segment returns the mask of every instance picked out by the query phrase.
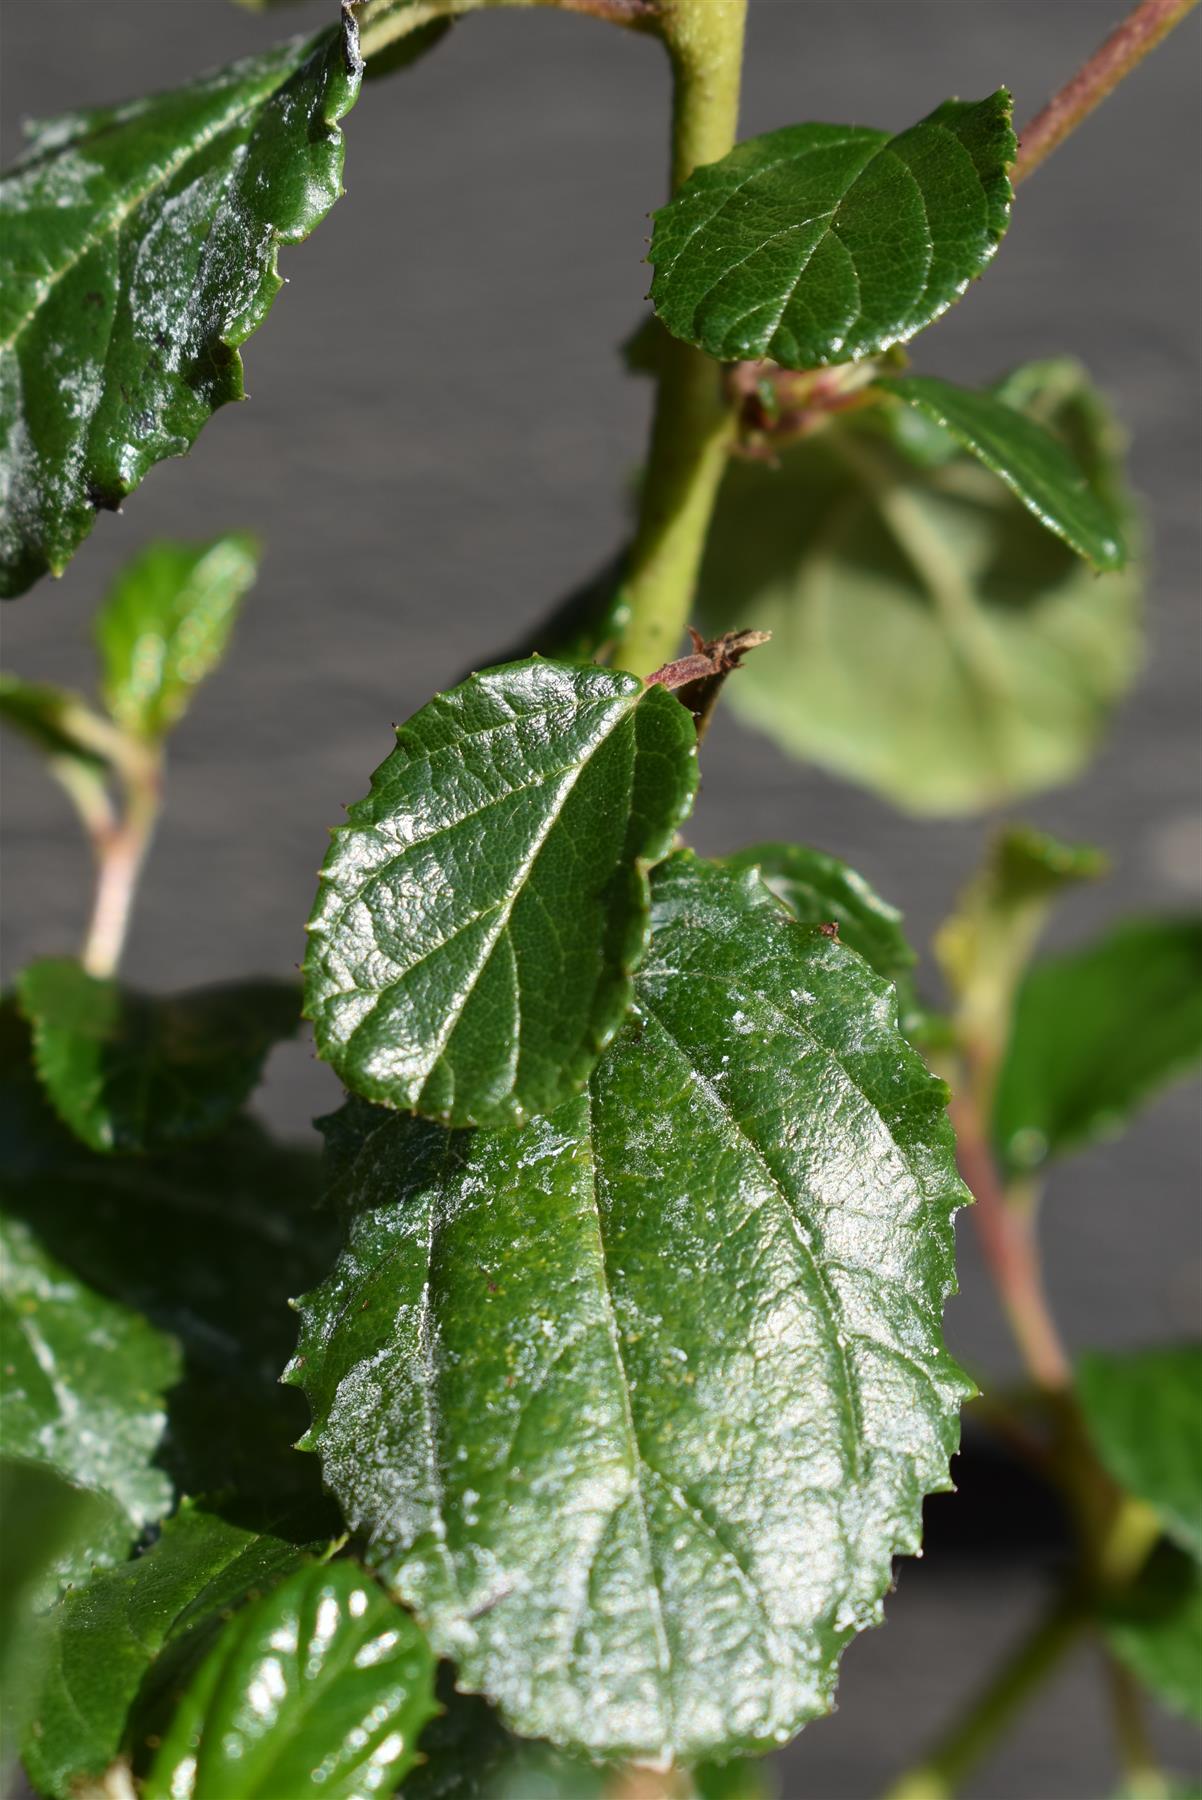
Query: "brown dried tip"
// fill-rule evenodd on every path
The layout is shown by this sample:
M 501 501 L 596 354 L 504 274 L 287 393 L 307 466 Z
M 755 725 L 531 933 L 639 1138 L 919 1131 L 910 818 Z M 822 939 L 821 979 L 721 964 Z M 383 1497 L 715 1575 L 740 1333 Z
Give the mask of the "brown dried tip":
M 669 662 L 645 678 L 645 686 L 659 684 L 675 691 L 693 682 L 722 678 L 738 667 L 747 652 L 769 640 L 772 633 L 760 630 L 747 630 L 728 632 L 707 643 L 691 625 L 689 632 L 694 651 L 689 655 Z

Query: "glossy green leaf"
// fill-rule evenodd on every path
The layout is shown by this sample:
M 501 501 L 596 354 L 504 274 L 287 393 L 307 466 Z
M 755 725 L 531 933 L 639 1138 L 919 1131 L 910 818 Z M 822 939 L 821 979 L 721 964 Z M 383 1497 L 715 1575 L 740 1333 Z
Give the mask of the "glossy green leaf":
M 794 753 L 863 784 L 916 813 L 957 814 L 982 810 L 1066 780 L 1079 771 L 1140 660 L 1138 570 L 1096 576 L 1033 518 L 991 473 L 964 455 L 933 469 L 917 467 L 873 427 L 849 422 L 833 425 L 781 453 L 778 467 L 736 459 L 725 476 L 700 578 L 699 611 L 707 633 L 748 625 L 771 630 L 774 639 L 728 685 L 728 703 Z M 1032 417 L 1060 431 L 1101 492 L 1115 485 L 1115 432 L 1074 366 L 1044 365 L 1027 405 Z
M 1130 920 L 1087 949 L 1041 961 L 1030 970 L 1018 992 L 1011 1037 L 996 1092 L 994 1135 L 1002 1160 L 1014 1171 L 1032 1170 L 1051 1158 L 1118 1132 L 1143 1102 L 1197 1065 L 1202 1056 L 1202 918 Z
M 921 122 L 896 136 L 863 127 L 813 124 L 791 126 L 742 143 L 720 161 L 700 167 L 656 217 L 649 259 L 656 270 L 650 296 L 668 331 L 723 361 L 770 357 L 787 368 L 806 369 L 856 360 L 907 341 L 944 312 L 990 262 L 1008 225 L 1011 191 L 1007 172 L 1016 154 L 1009 93 L 1001 90 L 979 103 L 946 102 Z
M 1109 1603 L 1103 1618 L 1103 1629 L 1110 1649 L 1139 1681 L 1167 1708 L 1202 1723 L 1202 1570 L 1194 1559 L 1166 1544 L 1157 1550 L 1131 1590 Z
M 582 1085 L 631 1003 L 631 974 L 644 948 L 648 914 L 646 866 L 665 854 L 690 807 L 696 783 L 696 739 L 691 717 L 671 694 L 624 673 L 535 661 L 488 670 L 431 701 L 397 732 L 396 748 L 372 777 L 371 791 L 334 833 L 309 930 L 305 1010 L 315 1027 L 317 1047 L 352 1091 L 370 1099 L 461 1124 L 510 1122 L 551 1108 Z
M 0 1219 L 0 1367 L 4 1372 L 4 1398 L 0 1416 L 0 1449 L 6 1455 L 43 1463 L 69 1480 L 110 1494 L 128 1516 L 122 1554 L 145 1524 L 162 1516 L 171 1504 L 171 1481 L 152 1464 L 166 1425 L 165 1394 L 179 1376 L 176 1345 L 135 1310 L 85 1285 L 39 1242 L 27 1222 L 6 1212 Z
M 124 988 L 116 981 L 89 976 L 73 959 L 47 958 L 29 965 L 16 980 L 20 1006 L 31 1027 L 37 1072 L 59 1116 L 87 1146 L 101 1152 L 137 1152 L 163 1148 L 217 1132 L 234 1115 L 259 1081 L 268 1052 L 299 1029 L 300 990 L 290 982 L 262 980 L 207 987 L 165 997 L 147 996 Z
M 391 1793 L 413 1762 L 420 1729 L 433 1712 L 434 1660 L 417 1626 L 352 1562 L 337 1562 L 299 1571 L 227 1625 L 184 1695 L 142 1789 L 147 1800 L 301 1800 L 310 1793 L 331 1800 L 366 1800 L 366 1796 Z
M 1080 1358 L 1077 1370 L 1077 1392 L 1095 1450 L 1116 1482 L 1155 1509 L 1165 1532 L 1202 1563 L 1202 1343 L 1122 1353 L 1095 1353 Z
M 38 1791 L 67 1800 L 81 1776 L 99 1775 L 123 1753 L 140 1764 L 162 1713 L 173 1711 L 175 1690 L 188 1677 L 234 1608 L 273 1586 L 302 1563 L 304 1552 L 287 1536 L 249 1530 L 206 1508 L 185 1504 L 148 1552 L 67 1595 L 42 1623 L 40 1641 L 47 1659 L 36 1697 L 36 1722 L 24 1744 L 25 1763 Z
M 1093 488 L 1086 474 L 1058 439 L 1021 411 L 988 392 L 967 390 L 938 379 L 910 375 L 881 380 L 877 386 L 924 413 L 1002 480 L 1040 522 L 1101 571 L 1121 568 L 1127 560 L 1120 517 Z
M 903 935 L 901 913 L 882 898 L 859 873 L 829 854 L 806 846 L 769 843 L 753 846 L 725 859 L 725 866 L 736 871 L 757 867 L 767 886 L 801 923 L 811 925 L 836 924 L 840 941 L 861 955 L 884 980 L 894 983 L 908 975 L 917 958 Z
M 258 552 L 253 538 L 233 534 L 204 544 L 158 543 L 150 546 L 120 572 L 94 622 L 102 662 L 104 698 L 116 721 L 131 732 L 153 740 L 165 734 L 186 711 L 194 687 L 216 667 L 223 655 L 242 599 L 256 577 Z
M 838 1654 L 855 1631 L 879 1619 L 893 1554 L 918 1548 L 922 1493 L 945 1486 L 966 1382 L 941 1346 L 941 1310 L 953 1279 L 952 1213 L 961 1200 L 942 1088 L 898 1035 L 894 995 L 855 953 L 787 917 L 752 870 L 737 876 L 678 853 L 655 872 L 653 944 L 636 984 L 636 1012 L 602 1058 L 584 1095 L 520 1129 L 453 1133 L 354 1102 L 330 1137 L 350 1241 L 329 1282 L 301 1303 L 302 1339 L 289 1378 L 305 1387 L 315 1416 L 311 1442 L 350 1522 L 368 1532 L 370 1560 L 456 1663 L 461 1685 L 490 1694 L 513 1730 L 600 1755 L 728 1755 L 781 1742 L 830 1705 Z
M 0 595 L 20 594 L 48 570 L 60 574 L 102 508 L 116 508 L 157 461 L 186 452 L 215 408 L 244 395 L 239 347 L 261 323 L 279 289 L 278 248 L 305 238 L 341 193 L 343 148 L 338 122 L 355 102 L 361 73 L 350 10 L 343 27 L 242 60 L 172 92 L 40 124 L 25 155 L 0 183 L 0 399 L 8 505 L 0 531 Z
M 4 1069 L 0 1087 L 0 1184 L 18 1242 L 45 1277 L 72 1330 L 93 1399 L 72 1414 L 87 1443 L 70 1466 L 83 1479 L 103 1480 L 104 1462 L 130 1433 L 143 1433 L 148 1454 L 167 1418 L 154 1469 L 135 1479 L 148 1484 L 155 1512 L 164 1509 L 170 1474 L 179 1492 L 230 1491 L 246 1506 L 314 1496 L 319 1486 L 315 1462 L 290 1448 L 306 1419 L 302 1400 L 279 1386 L 278 1376 L 295 1344 L 296 1326 L 288 1301 L 328 1269 L 337 1233 L 317 1207 L 317 1157 L 275 1144 L 252 1122 L 242 1118 L 205 1143 L 132 1159 L 88 1152 L 54 1117 L 28 1064 L 27 1032 L 8 1008 L 0 1012 Z M 30 1382 L 45 1381 L 45 1355 L 30 1351 Z M 5 1400 L 0 1427 L 20 1416 Z M 59 1428 L 70 1445 L 70 1421 L 64 1418 Z M 87 1348 L 94 1321 L 98 1344 Z M 136 1527 L 118 1549 L 124 1555 Z

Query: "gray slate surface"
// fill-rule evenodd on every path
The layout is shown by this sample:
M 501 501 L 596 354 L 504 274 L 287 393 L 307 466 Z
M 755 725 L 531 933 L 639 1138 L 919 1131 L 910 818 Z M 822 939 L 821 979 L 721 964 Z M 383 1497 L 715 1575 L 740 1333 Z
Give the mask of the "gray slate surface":
M 187 462 L 160 465 L 117 520 L 104 516 L 66 576 L 4 611 L 4 663 L 29 676 L 89 684 L 88 614 L 114 568 L 150 538 L 250 526 L 266 540 L 265 569 L 230 658 L 173 742 L 170 811 L 145 882 L 127 973 L 159 987 L 292 965 L 326 833 L 389 747 L 389 725 L 539 614 L 615 546 L 645 430 L 646 388 L 618 377 L 613 349 L 642 311 L 646 214 L 661 201 L 667 76 L 655 45 L 578 19 L 538 13 L 470 19 L 415 72 L 368 92 L 348 122 L 347 195 L 311 244 L 284 255 L 291 286 L 246 356 L 252 403 L 218 415 Z M 1198 18 L 1024 189 L 1009 240 L 988 279 L 922 342 L 919 367 L 981 380 L 1025 357 L 1070 349 L 1083 356 L 1135 436 L 1134 476 L 1150 502 L 1156 549 L 1148 672 L 1087 780 L 1024 810 L 1039 825 L 1110 849 L 1116 877 L 1072 907 L 1059 935 L 1077 938 L 1122 911 L 1191 905 L 1202 877 L 1198 764 Z M 1113 23 L 1112 0 L 751 0 L 745 132 L 812 116 L 900 128 L 952 92 L 971 97 L 1008 82 L 1024 119 Z M 1197 1329 L 1202 1282 L 1195 1095 L 1164 1099 L 1122 1143 L 1081 1158 L 1058 1174 L 1045 1223 L 1050 1285 L 1069 1344 L 1134 1342 Z M 784 1762 L 787 1800 L 867 1800 L 921 1745 L 1039 1605 L 1039 1572 L 973 1570 L 949 1559 L 905 1567 L 886 1627 L 848 1652 L 839 1716 L 808 1731 Z M 18 145 L 20 118 L 137 94 L 326 19 L 326 0 L 255 18 L 214 0 L 11 0 L 5 21 L 4 158 Z M 924 942 L 981 848 L 983 825 L 910 823 L 853 789 L 793 764 L 724 718 L 711 735 L 693 841 L 710 851 L 773 835 L 816 842 L 849 858 L 907 911 L 915 939 Z M 6 880 L 3 969 L 75 945 L 86 912 L 89 872 L 66 809 L 20 749 L 5 756 Z M 1113 1769 L 1097 1672 L 1079 1658 L 967 1791 L 978 1800 L 1105 1800 Z M 976 1371 L 1010 1372 L 1014 1363 L 966 1226 L 960 1298 L 948 1309 L 953 1344 Z M 331 1079 L 298 1048 L 277 1057 L 261 1102 L 273 1122 L 294 1133 L 337 1098 Z M 1181 1769 L 1198 1762 L 1192 1733 L 1163 1727 Z

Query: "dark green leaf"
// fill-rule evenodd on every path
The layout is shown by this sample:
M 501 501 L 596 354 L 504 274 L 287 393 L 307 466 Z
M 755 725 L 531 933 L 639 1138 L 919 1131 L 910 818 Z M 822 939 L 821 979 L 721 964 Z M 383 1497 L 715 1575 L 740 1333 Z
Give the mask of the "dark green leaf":
M 0 722 L 15 730 L 51 758 L 71 758 L 100 773 L 109 766 L 106 742 L 112 728 L 90 708 L 81 696 L 57 687 L 26 682 L 16 675 L 0 671 Z
M 230 1489 L 244 1504 L 310 1497 L 319 1486 L 314 1461 L 291 1450 L 306 1416 L 300 1397 L 279 1387 L 278 1375 L 295 1344 L 296 1328 L 288 1301 L 328 1268 L 334 1245 L 331 1223 L 317 1211 L 317 1157 L 276 1145 L 250 1120 L 240 1119 L 205 1144 L 130 1160 L 90 1153 L 53 1117 L 27 1064 L 27 1033 L 4 1011 L 5 1073 L 0 1085 L 0 1184 L 18 1236 L 35 1262 L 54 1271 L 53 1287 L 78 1334 L 94 1319 L 105 1321 L 108 1333 L 84 1373 L 103 1393 L 77 1422 L 89 1437 L 73 1466 L 85 1479 L 105 1450 L 110 1406 L 121 1421 L 112 1448 L 139 1424 L 138 1406 L 117 1380 L 125 1374 L 161 1427 L 163 1407 L 150 1391 L 155 1367 L 162 1364 L 168 1427 L 158 1458 L 183 1493 Z M 145 1472 L 158 1512 L 170 1486 L 156 1470 Z M 118 1554 L 124 1554 L 137 1529 L 130 1528 Z
M 736 871 L 757 867 L 767 886 L 801 923 L 811 925 L 836 924 L 840 941 L 861 955 L 883 979 L 894 984 L 909 974 L 917 958 L 902 933 L 902 913 L 881 898 L 863 877 L 837 859 L 821 851 L 802 846 L 771 843 L 753 846 L 725 859 L 725 866 Z
M 338 123 L 357 97 L 360 71 L 352 23 L 306 42 L 296 40 L 201 78 L 186 87 L 114 108 L 56 119 L 37 127 L 30 148 L 0 186 L 0 398 L 9 504 L 0 533 L 0 594 L 17 595 L 48 570 L 60 574 L 102 508 L 115 508 L 159 459 L 185 453 L 215 408 L 244 395 L 239 347 L 262 322 L 282 282 L 276 268 L 279 245 L 299 242 L 323 218 L 341 191 L 343 145 Z
M 651 295 L 661 322 L 675 335 L 723 361 L 770 357 L 787 368 L 806 369 L 856 360 L 910 339 L 947 309 L 991 260 L 1008 224 L 1011 192 L 1007 171 L 1016 154 L 1009 93 L 1003 89 L 978 103 L 949 102 L 897 137 L 869 128 L 812 124 L 792 126 L 740 144 L 721 161 L 699 168 L 668 205 L 657 213 L 649 259 L 656 269 Z
M 696 737 L 690 716 L 672 695 L 624 673 L 535 661 L 492 669 L 435 698 L 397 732 L 396 748 L 373 776 L 369 796 L 350 808 L 323 867 L 306 962 L 306 1016 L 313 1020 L 318 1051 L 358 1095 L 460 1124 L 511 1122 L 552 1107 L 580 1087 L 631 1003 L 631 972 L 642 954 L 648 926 L 647 865 L 665 854 L 691 804 L 696 782 Z
M 39 1791 L 66 1799 L 80 1775 L 99 1774 L 124 1752 L 140 1762 L 149 1730 L 160 1723 L 159 1712 L 172 1710 L 171 1694 L 195 1667 L 232 1609 L 271 1587 L 303 1561 L 303 1552 L 288 1537 L 246 1530 L 211 1511 L 186 1503 L 145 1555 L 96 1577 L 87 1587 L 67 1594 L 42 1623 L 40 1640 L 47 1660 L 37 1699 L 36 1724 L 25 1743 L 25 1763 Z
M 876 386 L 902 399 L 951 433 L 969 452 L 1001 478 L 1022 503 L 1046 527 L 1097 568 L 1107 570 L 1121 568 L 1127 560 L 1120 516 L 1107 506 L 1063 444 L 1024 413 L 988 392 L 973 392 L 941 380 L 917 375 L 883 379 Z
M 1002 1160 L 1014 1171 L 1028 1170 L 1095 1139 L 1117 1134 L 1141 1103 L 1194 1067 L 1202 1056 L 1202 919 L 1128 921 L 1087 949 L 1039 962 L 1028 974 L 1018 992 L 1012 1034 L 998 1084 L 993 1127 Z
M 1165 1707 L 1202 1723 L 1202 1571 L 1195 1560 L 1170 1545 L 1160 1546 L 1132 1589 L 1109 1604 L 1102 1621 L 1107 1641 L 1114 1654 Z
M 253 538 L 229 536 L 198 545 L 163 542 L 151 545 L 119 573 L 94 624 L 102 661 L 104 698 L 116 721 L 130 732 L 153 740 L 164 735 L 186 711 L 194 687 L 218 665 L 225 651 L 241 600 L 255 579 L 259 552 Z
M 729 683 L 729 704 L 793 752 L 867 785 L 914 812 L 949 815 L 984 809 L 1070 778 L 1085 762 L 1114 702 L 1138 667 L 1140 575 L 1135 568 L 1097 578 L 985 470 L 965 455 L 934 469 L 917 468 L 873 427 L 836 423 L 781 454 L 779 467 L 735 459 L 725 477 L 699 583 L 701 620 L 708 634 L 746 625 L 772 630 L 774 640 Z M 1113 432 L 1075 370 L 1054 366 L 1030 402 L 1031 415 L 1060 431 L 1099 486 L 1115 482 Z
M 309 1794 L 344 1800 L 389 1793 L 414 1762 L 418 1734 L 433 1712 L 434 1659 L 414 1622 L 390 1602 L 353 1562 L 337 1562 L 299 1571 L 227 1625 L 189 1687 L 173 1719 L 141 1792 L 150 1800 L 301 1800 Z
M 229 1121 L 258 1082 L 269 1050 L 298 1030 L 300 995 L 294 983 L 260 980 L 198 989 L 167 997 L 146 996 L 123 988 L 115 981 L 92 977 L 71 959 L 43 959 L 28 966 L 16 980 L 21 1009 L 31 1026 L 37 1071 L 59 1116 L 86 1145 L 100 1152 L 139 1152 L 167 1147 L 216 1132 Z
M 637 1010 L 596 1067 L 586 1094 L 520 1129 L 452 1133 L 354 1102 L 330 1139 L 350 1241 L 330 1281 L 303 1302 L 301 1347 L 289 1376 L 308 1391 L 325 1474 L 352 1521 L 370 1531 L 370 1558 L 456 1664 L 461 1684 L 493 1696 L 513 1730 L 600 1755 L 722 1755 L 779 1743 L 829 1706 L 839 1651 L 855 1631 L 878 1619 L 894 1553 L 918 1547 L 922 1493 L 945 1485 L 966 1383 L 941 1346 L 940 1313 L 953 1279 L 952 1212 L 962 1199 L 940 1085 L 897 1034 L 895 997 L 858 955 L 786 916 L 755 874 L 731 875 L 682 853 L 656 871 L 653 945 L 636 985 Z
M 1080 1358 L 1077 1371 L 1077 1391 L 1094 1446 L 1113 1479 L 1155 1510 L 1166 1533 L 1202 1563 L 1202 1344 L 1122 1353 L 1096 1353 Z

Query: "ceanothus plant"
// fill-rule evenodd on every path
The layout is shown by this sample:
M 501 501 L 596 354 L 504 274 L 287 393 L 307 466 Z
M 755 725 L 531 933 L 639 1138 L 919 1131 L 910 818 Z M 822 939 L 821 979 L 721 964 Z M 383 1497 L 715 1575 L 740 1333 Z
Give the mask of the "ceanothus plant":
M 1005 238 L 1016 188 L 1188 9 L 1189 0 L 1145 0 L 1018 139 L 1007 91 L 948 100 L 901 132 L 806 121 L 736 142 L 745 0 L 512 0 L 583 12 L 663 42 L 674 74 L 671 195 L 653 220 L 649 314 L 625 347 L 629 369 L 655 382 L 654 422 L 629 543 L 510 660 L 474 673 L 415 712 L 332 835 L 310 920 L 303 978 L 140 994 L 117 977 L 138 878 L 160 807 L 166 738 L 222 655 L 258 562 L 250 537 L 144 547 L 96 615 L 100 700 L 5 675 L 0 718 L 35 744 L 75 805 L 96 858 L 96 900 L 81 952 L 26 966 L 0 1009 L 5 1179 L 2 1268 L 5 1744 L 38 1794 L 180 1800 L 341 1800 L 400 1791 L 408 1800 L 746 1800 L 772 1791 L 768 1753 L 832 1707 L 841 1650 L 881 1616 L 896 1557 L 920 1550 L 924 1496 L 949 1489 L 962 1407 L 977 1390 L 943 1345 L 942 1308 L 955 1283 L 953 1216 L 969 1199 L 1029 1379 L 981 1413 L 1065 1500 L 1080 1549 L 1045 1615 L 893 1800 L 948 1797 L 1071 1643 L 1093 1633 L 1109 1665 L 1125 1795 L 1168 1800 L 1141 1723 L 1142 1692 L 1198 1717 L 1202 1631 L 1202 1347 L 1067 1358 L 1041 1282 L 1035 1214 L 1052 1162 L 1109 1132 L 1202 1053 L 1202 921 L 1138 918 L 1071 955 L 1034 958 L 1050 908 L 1100 857 L 1009 825 L 937 937 L 943 1000 L 921 997 L 899 914 L 829 850 L 772 842 L 703 860 L 684 844 L 710 712 L 724 697 L 788 749 L 928 815 L 1003 807 L 1078 772 L 1138 662 L 1141 536 L 1114 421 L 1078 363 L 1052 355 L 974 392 L 910 368 L 905 348 L 983 275 Z M 344 126 L 365 75 L 407 68 L 480 0 L 350 0 L 326 30 L 210 72 L 183 89 L 42 123 L 3 184 L 0 592 L 16 597 L 75 556 L 94 524 L 243 389 L 240 350 L 278 294 L 277 252 L 308 236 L 341 194 Z M 245 1109 L 269 1053 L 304 1021 L 348 1092 L 317 1157 L 273 1141 Z

